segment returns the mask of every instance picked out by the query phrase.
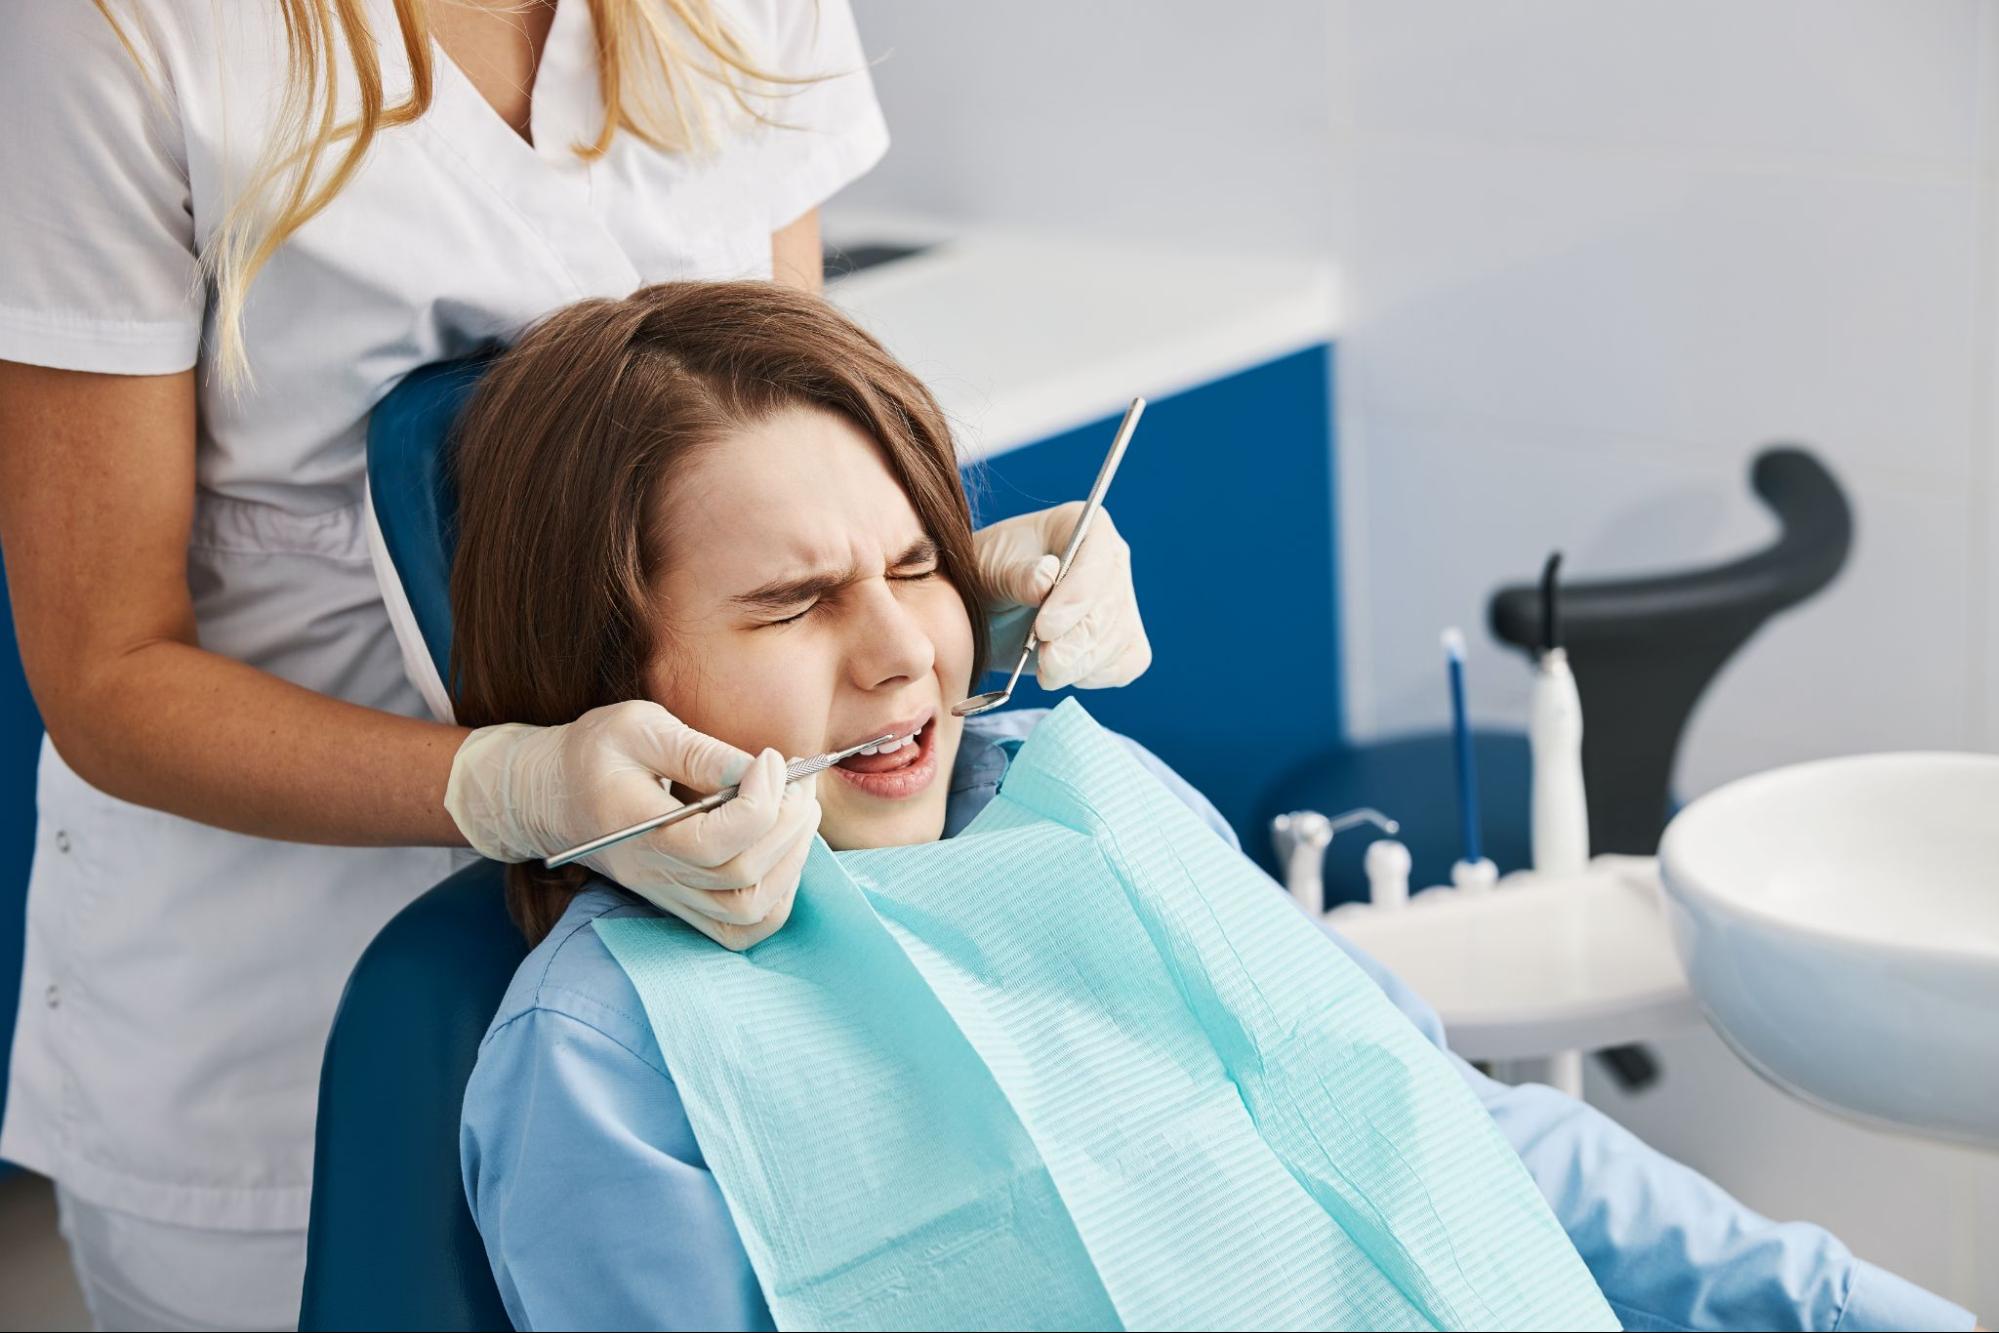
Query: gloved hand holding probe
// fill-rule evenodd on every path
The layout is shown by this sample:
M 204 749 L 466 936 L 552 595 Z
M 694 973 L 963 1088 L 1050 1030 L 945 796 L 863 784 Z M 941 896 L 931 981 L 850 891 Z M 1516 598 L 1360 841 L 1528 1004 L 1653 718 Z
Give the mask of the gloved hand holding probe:
M 512 862 L 542 859 L 590 838 L 682 805 L 659 775 L 701 795 L 740 782 L 738 797 L 709 812 L 606 848 L 582 862 L 731 949 L 745 949 L 778 930 L 788 918 L 810 842 L 821 818 L 814 776 L 785 784 L 785 757 L 770 748 L 755 757 L 689 727 L 657 703 L 633 701 L 596 708 L 569 725 L 546 727 L 510 723 L 477 729 L 463 742 L 453 763 L 445 805 L 473 848 L 489 858 Z

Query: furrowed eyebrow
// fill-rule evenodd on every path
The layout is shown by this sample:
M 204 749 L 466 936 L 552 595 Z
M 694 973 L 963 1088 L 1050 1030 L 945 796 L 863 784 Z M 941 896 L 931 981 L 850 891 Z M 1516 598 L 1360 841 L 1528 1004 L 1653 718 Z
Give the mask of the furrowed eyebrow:
M 927 536 L 916 540 L 899 556 L 890 562 L 890 569 L 899 568 L 915 564 L 935 562 L 939 556 L 937 544 Z
M 837 590 L 852 581 L 848 571 L 828 571 L 793 578 L 776 580 L 730 598 L 730 605 L 746 610 L 770 612 L 784 609 Z
M 858 573 L 850 567 L 843 570 L 828 570 L 774 580 L 728 599 L 731 606 L 746 610 L 770 612 L 795 606 L 802 602 L 827 595 L 858 580 Z M 927 536 L 916 540 L 890 563 L 891 569 L 935 561 L 939 555 L 936 543 Z

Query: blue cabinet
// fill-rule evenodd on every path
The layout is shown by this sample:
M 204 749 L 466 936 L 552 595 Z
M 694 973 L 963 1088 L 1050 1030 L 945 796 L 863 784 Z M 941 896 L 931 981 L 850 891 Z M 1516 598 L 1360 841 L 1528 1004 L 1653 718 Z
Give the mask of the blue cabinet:
M 1258 816 L 1277 777 L 1343 737 L 1336 545 L 1332 346 L 1319 345 L 1151 402 L 1105 505 L 1132 546 L 1135 578 L 1155 658 L 1147 674 L 1127 689 L 1081 692 L 1080 699 L 1098 720 L 1143 742 L 1211 798 L 1261 865 L 1275 867 Z M 1082 428 L 997 455 L 966 470 L 976 518 L 980 524 L 1086 495 L 1118 422 L 1111 416 Z M 1035 708 L 1056 702 L 1024 679 L 1016 704 Z

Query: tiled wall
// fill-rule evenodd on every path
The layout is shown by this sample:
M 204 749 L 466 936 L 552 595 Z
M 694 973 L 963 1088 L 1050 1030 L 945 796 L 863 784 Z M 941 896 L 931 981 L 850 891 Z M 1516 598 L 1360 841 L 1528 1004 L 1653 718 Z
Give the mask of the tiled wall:
M 1682 793 L 1805 756 L 1893 748 L 1999 746 L 1999 0 L 1295 0 L 1232 8 L 1184 0 L 1022 1 L 995 10 L 910 0 L 855 0 L 897 146 L 843 206 L 1332 254 L 1345 289 L 1341 358 L 1343 602 L 1349 717 L 1363 734 L 1439 725 L 1446 714 L 1436 635 L 1451 622 L 1473 631 L 1472 706 L 1484 722 L 1524 723 L 1527 669 L 1483 634 L 1484 597 L 1561 546 L 1580 577 L 1724 559 L 1769 538 L 1774 526 L 1747 491 L 1746 465 L 1758 445 L 1783 438 L 1816 447 L 1852 492 L 1860 526 L 1850 567 L 1831 590 L 1768 627 L 1724 673 L 1695 716 L 1679 770 Z M 1770 1213 L 1825 1221 L 1856 1247 L 1994 1316 L 1999 1302 L 1999 1158 L 1861 1131 L 1767 1089 L 1708 1035 L 1667 1044 L 1667 1080 L 1643 1099 L 1593 1092 L 1612 1111 Z

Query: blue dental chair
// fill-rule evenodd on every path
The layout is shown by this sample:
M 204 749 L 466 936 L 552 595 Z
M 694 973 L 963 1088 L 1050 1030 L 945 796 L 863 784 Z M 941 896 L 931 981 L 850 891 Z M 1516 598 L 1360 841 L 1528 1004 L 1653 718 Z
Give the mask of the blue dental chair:
M 1151 631 L 1157 659 L 1143 680 L 1089 699 L 1104 725 L 1135 734 L 1209 795 L 1255 855 L 1268 859 L 1268 842 L 1252 829 L 1253 806 L 1268 775 L 1340 731 L 1335 583 L 1331 524 L 1331 354 L 1317 345 L 1156 400 L 1148 412 L 1146 445 L 1155 465 L 1120 481 L 1117 524 L 1145 558 L 1135 570 L 1140 598 L 1201 606 L 1201 615 L 1167 617 Z M 323 1070 L 302 1327 L 494 1327 L 504 1320 L 458 1180 L 457 1130 L 461 1096 L 483 1030 L 524 950 L 501 913 L 498 867 L 476 865 L 429 892 L 385 926 L 356 967 L 334 1021 Z M 369 427 L 371 511 L 397 577 L 384 591 L 405 643 L 423 642 L 408 666 L 434 706 L 443 699 L 451 632 L 448 597 L 454 511 L 442 442 L 484 366 L 476 363 L 430 367 L 412 374 L 377 406 Z M 982 522 L 1040 508 L 1086 490 L 1112 423 L 1098 421 L 968 469 Z M 1244 590 L 1230 567 L 1184 537 L 1188 471 L 1221 444 L 1237 451 L 1251 428 L 1264 466 L 1223 468 L 1203 480 L 1202 503 L 1254 524 L 1260 558 L 1288 574 Z M 1212 646 L 1228 642 L 1247 662 L 1242 691 L 1216 700 Z M 1014 702 L 1026 708 L 1055 701 L 1024 680 Z
M 1421 883 L 1443 878 L 1456 847 L 1447 737 L 1423 736 L 1358 746 L 1346 741 L 1337 708 L 1338 649 L 1329 527 L 1329 357 L 1302 352 L 1158 404 L 1148 416 L 1148 443 L 1167 457 L 1257 420 L 1265 467 L 1222 468 L 1203 479 L 1203 502 L 1218 512 L 1259 515 L 1264 559 L 1288 573 L 1279 601 L 1259 601 L 1179 533 L 1185 490 L 1143 495 L 1135 473 L 1118 510 L 1118 523 L 1140 552 L 1140 601 L 1169 588 L 1204 610 L 1152 626 L 1158 656 L 1146 680 L 1088 701 L 1102 722 L 1138 735 L 1215 800 L 1252 854 L 1270 869 L 1269 816 L 1304 805 L 1330 812 L 1374 804 L 1401 819 Z M 526 949 L 503 910 L 500 866 L 480 861 L 451 876 L 390 920 L 356 965 L 335 1017 L 323 1064 L 301 1328 L 503 1328 L 509 1325 L 461 1189 L 458 1114 L 479 1041 Z M 1569 652 L 1591 717 L 1651 716 L 1643 735 L 1596 723 L 1586 730 L 1593 841 L 1600 850 L 1658 835 L 1678 730 L 1707 680 L 1766 617 L 1814 592 L 1836 573 L 1851 541 L 1851 517 L 1835 482 L 1808 454 L 1783 449 L 1758 461 L 1754 485 L 1783 521 L 1784 537 L 1766 553 L 1700 574 L 1568 591 Z M 455 513 L 443 442 L 486 363 L 478 359 L 416 371 L 379 404 L 370 423 L 368 468 L 373 514 L 439 682 L 447 678 L 451 630 L 448 587 Z M 1102 423 L 1000 460 L 981 490 L 989 520 L 1082 492 L 1109 427 Z M 1477 736 L 1488 851 L 1505 871 L 1527 864 L 1527 741 L 1515 733 Z M 1212 684 L 1209 636 L 1248 647 L 1250 697 L 1231 714 Z M 1536 618 L 1533 588 L 1505 589 L 1493 600 L 1493 630 L 1503 640 L 1526 648 Z M 1332 898 L 1357 897 L 1364 838 L 1339 839 L 1325 869 Z M 1053 702 L 1024 681 L 1020 703 Z M 1629 834 L 1596 821 L 1629 818 Z
M 504 911 L 502 866 L 479 860 L 426 892 L 386 924 L 358 961 L 338 1007 L 322 1065 L 301 1329 L 510 1329 L 463 1191 L 458 1156 L 459 1110 L 480 1040 L 528 947 Z M 454 498 L 440 445 L 485 365 L 475 360 L 426 368 L 411 375 L 378 406 L 369 424 L 369 488 L 377 522 L 442 679 L 448 668 L 450 625 L 448 590 Z
M 1334 562 L 1331 529 L 1331 354 L 1319 345 L 1158 400 L 1148 412 L 1146 445 L 1156 464 L 1121 481 L 1116 522 L 1145 558 L 1135 571 L 1141 602 L 1171 597 L 1203 607 L 1201 616 L 1167 617 L 1151 631 L 1157 657 L 1146 677 L 1130 688 L 1093 695 L 1089 707 L 1105 725 L 1138 735 L 1212 798 L 1252 852 L 1269 862 L 1268 841 L 1252 828 L 1253 808 L 1267 775 L 1339 732 Z M 460 1103 L 479 1039 L 525 949 L 502 913 L 499 867 L 476 864 L 425 894 L 386 926 L 358 963 L 337 1011 L 324 1060 L 301 1328 L 492 1327 L 506 1322 L 458 1178 L 457 1132 Z M 368 459 L 371 510 L 397 579 L 385 591 L 406 643 L 420 638 L 426 651 L 408 664 L 434 706 L 443 699 L 451 632 L 448 585 L 455 511 L 443 442 L 485 365 L 476 361 L 423 368 L 379 403 L 369 424 Z M 1086 490 L 1111 423 L 1093 423 L 969 469 L 982 522 L 1032 510 Z M 1187 471 L 1219 442 L 1236 449 L 1253 422 L 1264 467 L 1225 467 L 1203 481 L 1203 504 L 1254 523 L 1260 557 L 1289 577 L 1258 582 L 1250 596 L 1226 564 L 1184 538 Z M 1214 700 L 1214 641 L 1231 643 L 1251 665 L 1242 696 L 1188 709 L 1187 699 Z M 1015 704 L 1031 707 L 1055 701 L 1023 680 Z

